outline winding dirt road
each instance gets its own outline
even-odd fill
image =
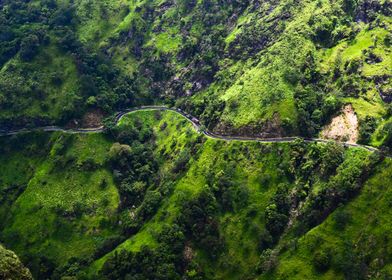
[[[196,130],[202,133],[206,136],[214,139],[218,139],[226,141],[252,141],[266,143],[283,143],[292,142],[298,139],[301,139],[309,143],[313,142],[322,143],[335,142],[345,146],[361,148],[373,152],[380,151],[377,148],[369,146],[352,143],[347,143],[330,140],[315,138],[292,137],[268,138],[248,137],[216,134],[205,129],[201,124],[197,118],[177,108],[172,108],[164,106],[156,106],[152,105],[150,106],[141,106],[122,111],[116,114],[115,119],[115,124],[118,124],[125,115],[133,112],[150,110],[163,111],[170,111],[178,113],[192,123]],[[104,131],[105,127],[78,129],[67,129],[56,126],[46,126],[44,127],[39,127],[32,129],[22,129],[10,131],[0,131],[0,136],[9,136],[36,131],[42,131],[51,132],[60,131],[66,133],[99,133]]]

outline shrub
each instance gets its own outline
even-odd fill
[[[267,273],[272,271],[277,267],[278,263],[278,259],[277,252],[273,250],[269,249],[267,249],[261,254],[257,267],[257,271],[260,273]]]
[[[322,272],[326,271],[330,267],[331,261],[331,255],[329,251],[327,250],[319,250],[318,252],[317,250],[313,257],[313,264],[316,270],[320,272]]]
[[[337,209],[334,216],[333,217],[335,224],[335,228],[339,230],[343,230],[346,226],[351,220],[351,215],[347,210],[343,209]]]
[[[22,39],[22,40],[20,48],[20,58],[24,61],[29,61],[33,59],[38,52],[40,44],[39,39],[36,35],[31,34]]]

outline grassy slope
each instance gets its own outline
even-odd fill
[[[52,43],[50,46],[44,47],[33,61],[29,62],[23,62],[17,57],[10,60],[0,71],[0,75],[1,85],[6,88],[13,89],[12,96],[12,100],[20,100],[17,108],[6,108],[0,111],[0,117],[16,118],[28,118],[39,119],[43,118],[56,119],[60,119],[66,112],[67,108],[71,107],[78,99],[77,94],[78,80],[75,62],[71,57],[63,53]],[[51,80],[55,75],[59,76],[63,82],[59,85],[55,85]]]
[[[105,169],[104,165],[111,142],[98,134],[68,136],[58,133],[42,138],[43,142],[49,143],[48,148],[39,158],[28,154],[39,147],[33,139],[26,141],[25,148],[15,153],[10,147],[1,163],[3,188],[13,181],[28,186],[13,203],[4,223],[2,239],[11,248],[23,256],[29,255],[34,258],[43,253],[57,265],[64,264],[69,258],[90,256],[103,240],[117,232],[116,227],[103,222],[114,218],[119,198],[110,173]],[[174,182],[172,190],[164,199],[157,213],[134,235],[117,247],[117,251],[122,249],[137,251],[144,245],[154,247],[157,243],[156,237],[164,225],[173,223],[178,215],[179,207],[184,199],[196,196],[208,183],[208,178],[216,178],[227,172],[233,175],[231,181],[247,190],[248,198],[245,205],[235,205],[233,211],[220,211],[218,219],[220,232],[225,244],[225,252],[213,261],[195,244],[191,244],[195,259],[210,278],[218,279],[238,279],[243,276],[256,277],[255,269],[259,261],[258,243],[265,224],[264,212],[280,182],[295,186],[282,170],[290,161],[292,148],[291,144],[270,144],[229,142],[208,139],[199,146],[197,155],[191,158],[188,170]],[[305,277],[341,277],[340,273],[332,270],[324,274],[318,274],[312,267],[312,257],[317,247],[307,245],[315,235],[324,242],[317,243],[327,245],[339,251],[344,240],[358,240],[364,233],[375,236],[376,242],[371,252],[378,257],[380,253],[380,243],[388,226],[384,220],[388,215],[387,207],[389,199],[387,184],[383,180],[391,169],[390,162],[378,166],[378,171],[366,184],[360,196],[345,206],[353,218],[342,232],[334,228],[333,215],[299,239],[297,250],[282,251],[276,274],[264,276],[268,278]],[[130,114],[121,121],[120,126],[136,122],[154,129],[156,148],[154,152],[159,159],[161,176],[169,176],[177,156],[188,144],[199,137],[190,124],[180,116],[172,112],[161,113],[145,111]],[[361,162],[368,153],[350,148],[346,153],[346,163]],[[94,275],[114,251],[92,263],[88,270],[90,276]],[[290,234],[282,238],[283,244],[293,238]],[[103,177],[109,182],[105,188],[100,187]],[[87,168],[86,162],[94,162],[95,168]],[[315,184],[313,192],[317,192],[321,182]],[[375,220],[364,228],[364,221]],[[79,215],[75,214],[78,209],[85,214]],[[11,143],[4,143],[5,148]]]
[[[315,49],[311,41],[304,36],[310,33],[309,28],[306,24],[315,8],[315,2],[308,3],[301,3],[293,9],[296,16],[291,22],[286,23],[282,23],[285,27],[285,31],[279,40],[258,55],[258,57],[253,59],[261,61],[255,66],[245,66],[242,70],[242,74],[235,80],[234,84],[225,91],[220,98],[229,103],[239,103],[238,109],[232,110],[229,105],[224,112],[222,118],[224,122],[232,123],[236,128],[251,123],[271,119],[274,113],[278,113],[281,118],[287,120],[296,125],[296,110],[293,98],[294,87],[283,77],[290,72],[295,73],[303,62],[307,55]],[[265,20],[272,19],[280,14],[282,9],[287,1],[283,1]],[[236,29],[232,32],[239,34],[241,30]],[[229,34],[228,38],[235,35]],[[239,24],[243,24],[240,20]]]
[[[385,27],[370,28],[367,24],[360,24],[357,28],[361,31],[352,39],[343,39],[335,46],[328,48],[319,48],[311,41],[313,30],[308,22],[312,16],[324,13],[328,19],[333,12],[333,5],[327,1],[304,1],[295,5],[297,5],[293,12],[293,19],[286,20],[284,31],[277,42],[260,53],[259,63],[255,66],[241,66],[241,71],[237,71],[238,63],[232,65],[234,73],[243,73],[235,76],[234,84],[223,92],[219,88],[215,91],[220,92],[220,98],[228,103],[222,117],[222,121],[238,127],[261,120],[271,119],[273,113],[278,113],[282,119],[287,119],[296,126],[296,111],[292,95],[295,89],[284,78],[286,73],[297,73],[309,55],[315,57],[316,66],[324,76],[329,74],[338,63],[337,59],[341,60],[342,65],[357,59],[364,62],[360,79],[362,83],[366,79],[386,75],[392,71],[391,55],[391,47],[384,44],[384,39],[391,31],[391,18],[380,16]],[[369,115],[381,119],[385,113],[386,104],[381,99],[374,85],[370,84],[366,92],[358,98],[344,98],[343,102],[352,103],[358,115],[362,119]],[[379,63],[372,64],[365,62],[364,52],[372,49],[383,60]],[[241,28],[237,28],[229,35],[228,39],[241,33]],[[339,86],[332,83],[330,91],[337,91]],[[237,24],[241,26],[246,19],[241,18]],[[338,96],[345,95],[345,92],[334,92]],[[237,104],[233,110],[231,103]],[[275,16],[273,10],[271,17]]]
[[[391,47],[385,44],[385,37],[390,34],[392,26],[392,22],[390,18],[386,17],[379,18],[387,28],[382,28],[378,27],[370,30],[365,24],[360,25],[360,32],[351,40],[345,40],[333,47],[320,52],[320,68],[323,73],[326,73],[338,65],[348,64],[353,61],[365,61],[365,53],[371,50],[381,58],[381,62],[372,64],[364,62],[360,70],[362,78],[371,79],[391,73],[392,69],[391,54]],[[385,117],[387,105],[381,99],[378,91],[374,85],[370,85],[366,89],[364,93],[357,98],[351,97],[345,97],[344,101],[352,104],[360,120],[364,120],[368,116],[378,119],[377,125],[379,130],[385,123]],[[371,144],[378,147],[382,142],[376,140],[377,134],[377,130],[372,137]]]
[[[291,147],[287,144],[273,145],[253,143],[230,143],[208,139],[200,149],[197,159],[190,160],[190,167],[183,177],[176,181],[174,189],[171,195],[165,198],[156,215],[136,234],[119,246],[115,251],[124,250],[138,251],[144,245],[154,248],[157,243],[155,237],[164,224],[171,224],[178,213],[178,206],[183,199],[195,196],[206,186],[209,173],[219,178],[219,173],[227,171],[228,166],[232,166],[234,184],[242,186],[248,190],[249,198],[245,206],[238,206],[234,211],[222,212],[219,217],[220,231],[225,241],[225,253],[215,260],[207,259],[204,252],[194,247],[194,257],[209,277],[216,279],[238,279],[245,276],[255,277],[255,268],[259,261],[259,252],[257,248],[261,231],[264,227],[264,212],[276,190],[279,183],[286,183],[290,180],[276,167],[284,165],[289,162]],[[190,139],[184,136],[191,130],[191,124],[181,125],[180,131],[176,128],[181,121],[180,117],[171,112],[164,113],[162,119],[154,121],[153,113],[144,112],[135,113],[124,119],[120,125],[124,125],[133,118],[141,118],[145,124],[155,126],[158,154],[170,154],[176,152],[171,150],[170,143],[176,138],[176,147]],[[346,155],[346,162],[362,161],[361,157],[366,157],[366,152],[359,150],[350,150]],[[109,256],[113,255],[114,251],[93,263],[89,269],[90,276],[96,273],[102,266]],[[162,132],[160,128],[165,122],[171,125]],[[286,269],[283,262],[285,255],[282,255],[282,271]],[[188,137],[194,137],[195,133],[193,132]],[[288,272],[282,272],[285,276]],[[329,224],[328,220],[324,223]]]
[[[273,119],[281,121],[294,127],[292,133],[296,133],[298,115],[294,95],[303,65],[314,59],[315,67],[328,81],[333,79],[329,76],[339,64],[344,77],[354,77],[364,90],[359,96],[350,96],[334,81],[327,85],[326,92],[342,98],[343,102],[352,102],[361,120],[369,115],[376,117],[382,127],[386,108],[375,89],[373,78],[382,76],[391,72],[391,47],[382,42],[391,30],[391,18],[379,15],[378,21],[383,23],[383,27],[364,23],[350,25],[350,20],[341,8],[343,1],[297,1],[287,0],[277,3],[267,2],[256,8],[246,7],[231,20],[218,20],[216,26],[205,25],[206,19],[197,13],[204,4],[198,0],[194,7],[187,10],[184,3],[174,5],[169,1],[132,1],[128,0],[104,1],[79,0],[74,2],[75,16],[72,27],[81,42],[93,50],[108,54],[108,58],[126,75],[141,75],[138,79],[139,90],[152,96],[150,87],[154,82],[149,72],[143,73],[145,60],[155,63],[161,59],[168,61],[165,65],[184,85],[179,96],[190,100],[191,107],[203,106],[207,97],[225,104],[222,114],[217,115],[220,123],[235,129],[259,124]],[[55,46],[56,37],[52,35],[53,39],[49,46],[41,46],[41,54],[30,63],[21,63],[16,56],[7,63],[0,72],[0,79],[6,88],[16,84],[21,93],[14,93],[14,98],[22,100],[17,108],[1,110],[0,117],[46,117],[57,120],[74,108],[70,105],[79,103],[78,80],[75,62],[69,54],[59,52]],[[204,64],[203,59],[197,63],[198,55],[182,58],[185,42],[198,45],[196,50],[206,56],[218,56],[218,54],[204,54],[211,44],[198,46],[210,33],[220,29],[227,30],[220,53],[217,72],[212,79],[212,83],[190,97],[184,97],[185,91],[192,87],[197,76],[190,80],[186,73],[198,64]],[[332,35],[344,37],[331,46],[319,46],[314,40],[317,23],[336,22]],[[235,41],[242,36],[253,42],[264,35],[268,43],[256,54],[232,57],[231,53],[247,42]],[[347,74],[344,65],[358,59],[363,62],[360,75]],[[265,33],[245,36],[250,24],[260,29],[272,22],[271,29],[274,34]],[[371,50],[383,60],[378,63],[367,63],[364,51]],[[50,76],[54,73],[61,73],[62,86],[51,84]],[[135,56],[133,47],[140,38],[140,57]],[[165,90],[171,93],[173,85],[167,82]],[[228,12],[224,4],[221,12]],[[43,90],[43,97],[36,97]],[[214,19],[219,15],[208,15]],[[205,110],[216,110],[211,106]],[[316,25],[309,24],[315,19]],[[30,88],[25,88],[25,80]],[[40,90],[35,89],[37,82]],[[326,85],[318,84],[321,89]],[[154,17],[150,17],[152,10]]]
[[[335,219],[336,213],[331,215],[319,226],[311,230],[298,241],[297,248],[288,250],[280,256],[280,262],[275,272],[259,279],[346,279],[341,271],[331,268],[326,271],[321,273],[316,270],[313,265],[313,259],[315,254],[322,250],[329,250],[331,255],[331,264],[339,265],[339,255],[345,254],[345,250],[353,251],[358,250],[367,257],[365,258],[372,260],[372,267],[376,269],[382,275],[391,275],[391,267],[389,263],[390,253],[392,244],[388,237],[391,233],[391,228],[388,221],[391,214],[390,205],[392,192],[388,186],[392,183],[389,175],[392,167],[390,159],[378,167],[377,172],[368,180],[359,196],[346,205],[339,209],[339,211],[344,211],[350,215],[351,219],[344,229],[337,229]],[[385,266],[381,263],[385,260]]]
[[[14,142],[12,144],[3,138],[1,141],[3,149],[0,164],[0,191],[2,195],[2,202],[0,208],[0,213],[1,221],[0,227],[2,228],[9,209],[20,193],[23,192],[32,176],[33,176],[37,166],[39,166],[43,161],[48,152],[44,149],[37,150],[38,148],[43,146],[48,142],[48,137],[39,137],[35,136],[35,141],[31,141],[30,143],[24,143],[24,149],[19,149],[23,142],[24,137],[16,138],[14,137],[9,140]]]
[[[27,187],[12,205],[3,226],[2,238],[10,247],[23,256],[29,255],[35,258],[40,254],[44,255],[57,265],[64,264],[70,257],[86,257],[93,253],[97,246],[104,241],[107,237],[116,233],[116,228],[110,225],[110,218],[115,214],[119,201],[117,190],[113,184],[111,173],[105,170],[104,164],[107,151],[111,144],[100,135],[69,136],[58,134],[53,134],[49,142],[51,147],[46,159],[39,161],[34,161],[34,156],[31,156],[35,169],[27,183]],[[16,169],[12,175],[22,178],[25,171]],[[86,161],[93,162],[96,167],[86,170]],[[61,148],[62,152],[55,151],[63,145],[64,137],[70,146]],[[61,160],[65,160],[65,165],[56,166]],[[102,188],[103,179],[108,183]],[[22,156],[19,160],[23,162]]]

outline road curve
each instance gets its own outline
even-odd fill
[[[192,123],[196,130],[202,133],[209,138],[218,139],[226,141],[250,141],[266,143],[283,143],[292,142],[296,140],[301,139],[309,143],[313,142],[322,143],[335,142],[350,147],[355,147],[365,149],[372,152],[378,152],[379,149],[369,146],[359,144],[342,142],[317,138],[290,137],[270,138],[248,137],[216,134],[207,130],[202,126],[197,118],[185,112],[178,108],[174,108],[158,105],[153,105],[149,106],[143,106],[131,108],[117,113],[114,120],[115,124],[118,124],[125,115],[133,112],[150,110],[163,111],[170,111],[175,112],[181,115],[190,122]],[[82,133],[99,133],[104,131],[105,127],[73,129],[68,129],[56,126],[47,126],[43,127],[39,127],[32,129],[23,129],[8,131],[4,131],[0,130],[0,136],[9,136],[36,131],[54,132],[59,131],[66,133],[71,133],[75,134]]]

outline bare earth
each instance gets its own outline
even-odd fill
[[[358,119],[353,108],[351,104],[347,104],[342,110],[341,114],[333,118],[330,124],[325,127],[321,133],[321,138],[327,139],[331,139],[344,142],[351,143],[356,143],[358,139]]]
[[[102,125],[103,114],[101,111],[97,110],[93,110],[88,112],[83,116],[81,126],[84,127],[98,127]]]

